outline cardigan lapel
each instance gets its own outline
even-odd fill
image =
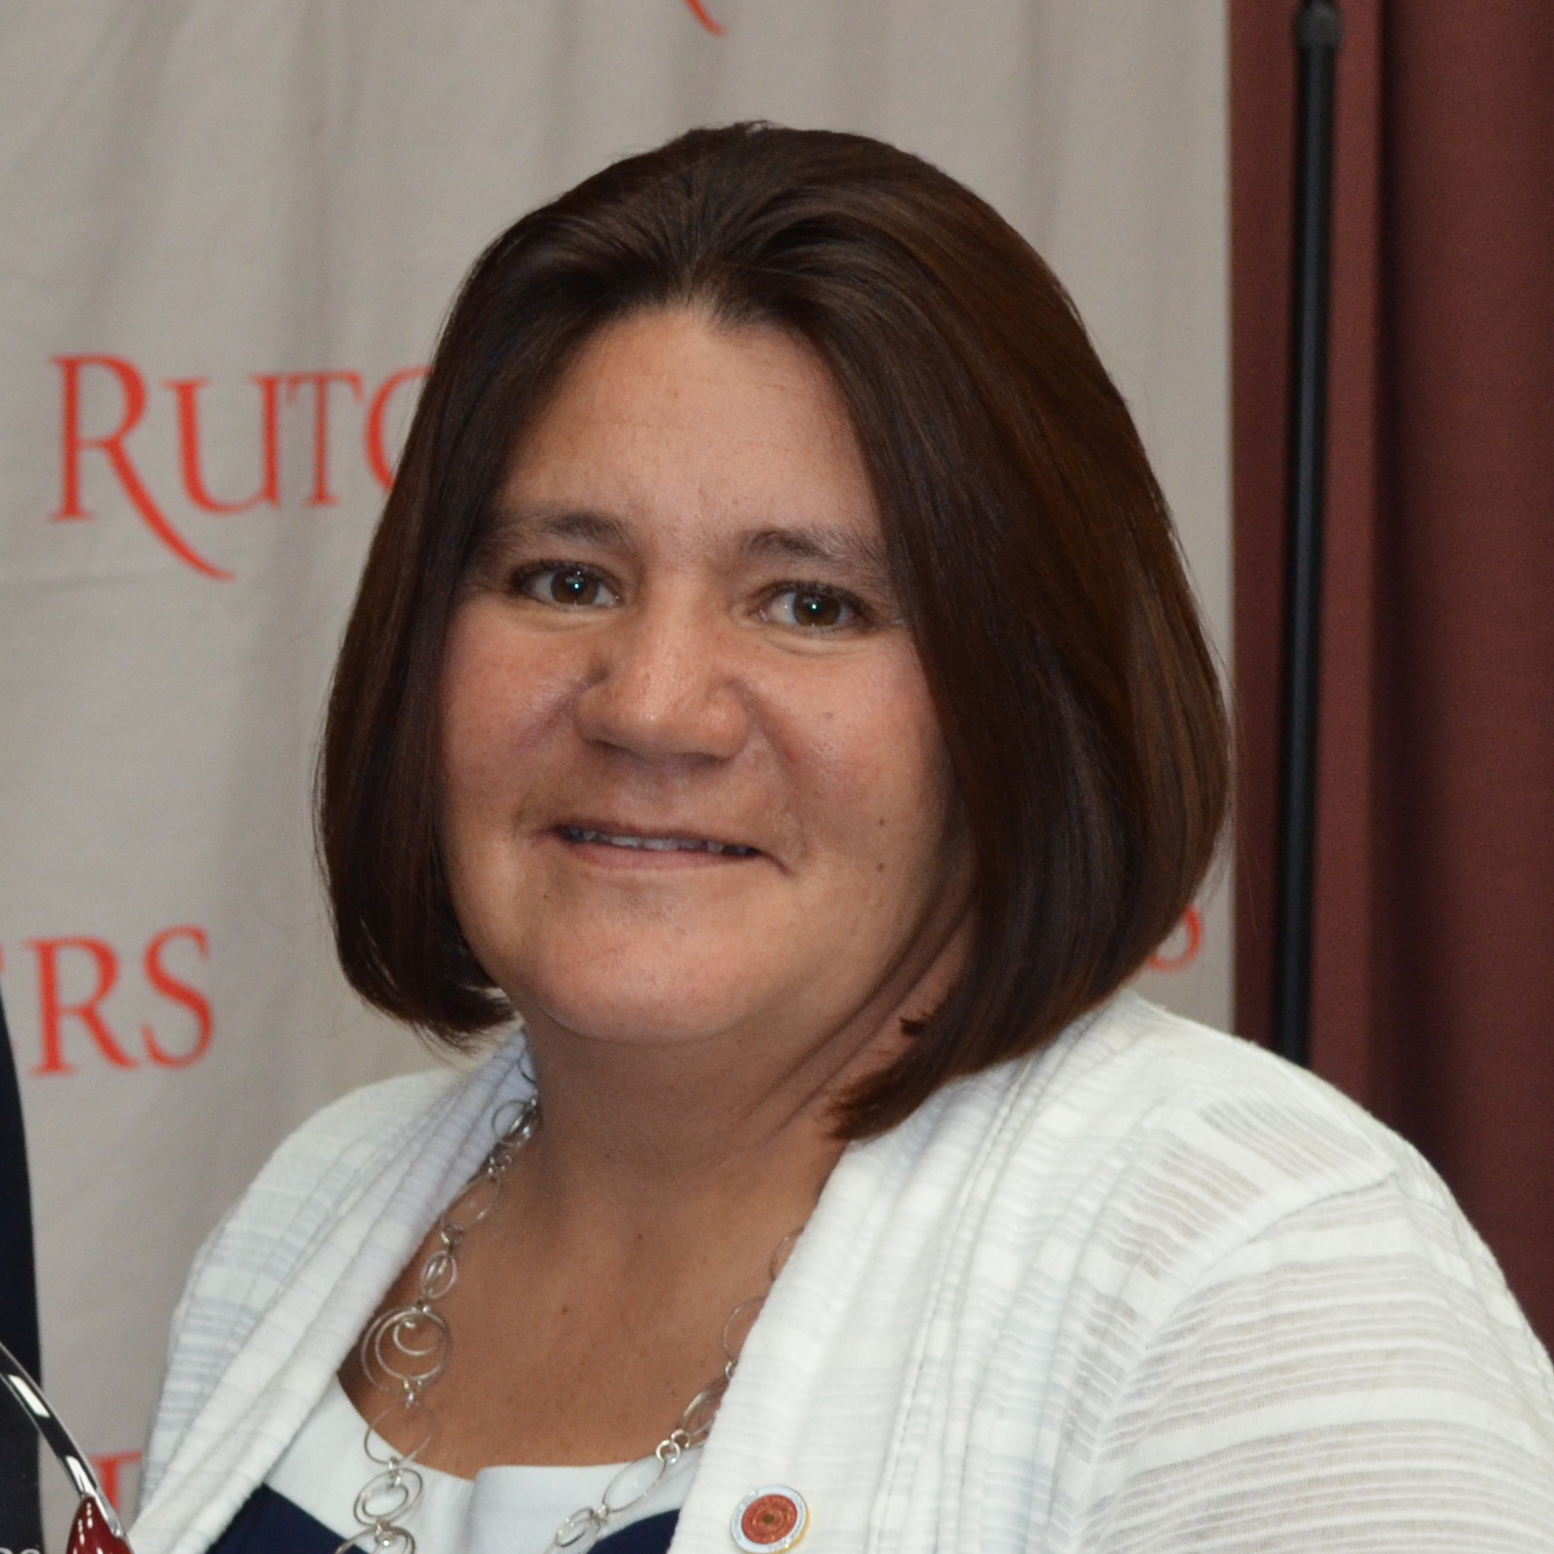
[[[182,1390],[195,1393],[192,1410],[175,1442],[161,1445],[167,1461],[131,1534],[139,1554],[198,1554],[218,1537],[300,1428],[377,1306],[439,1213],[478,1166],[490,1146],[488,1120],[498,1103],[530,1092],[519,1066],[523,1042],[511,1040],[466,1081],[454,1073],[418,1076],[357,1092],[315,1117],[260,1175],[244,1200],[239,1218],[250,1230],[240,1245],[217,1231],[212,1250],[196,1268],[186,1301],[208,1317],[253,1310],[257,1318],[213,1374],[204,1356],[172,1354],[164,1389],[164,1412]],[[411,1104],[400,1117],[365,1124],[361,1113],[395,1086]]]
[[[1076,1023],[1033,1059],[1008,1063],[945,1087],[892,1133],[846,1150],[750,1335],[682,1512],[671,1554],[734,1554],[731,1521],[742,1500],[758,1488],[779,1487],[802,1495],[809,1514],[802,1554],[931,1554],[935,1549],[983,1547],[961,1536],[961,1521],[979,1517],[962,1492],[979,1470],[968,1442],[976,1396],[1009,1299],[999,1250],[980,1246],[988,1211],[1055,1074],[1095,1015]]]

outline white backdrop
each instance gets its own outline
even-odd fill
[[[752,116],[873,132],[930,157],[983,193],[1031,237],[1071,288],[1138,417],[1176,512],[1210,623],[1228,653],[1225,43],[1222,0],[466,0],[48,0],[0,0],[0,975],[17,1048],[33,1164],[47,1384],[129,1502],[172,1304],[196,1245],[282,1134],[344,1088],[430,1059],[411,1039],[364,1012],[332,967],[310,850],[306,805],[322,689],[394,451],[451,289],[480,246],[518,214],[603,164],[690,125]],[[1202,930],[1171,939],[1150,990],[1216,1024],[1229,1020],[1229,933],[1223,888],[1202,905]]]

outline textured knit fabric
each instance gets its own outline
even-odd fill
[[[798,1490],[811,1510],[803,1554],[1118,1554],[1554,1552],[1554,1375],[1489,1256],[1434,1173],[1409,1147],[1325,1085],[1246,1044],[1190,1024],[1124,993],[1036,1056],[948,1086],[892,1133],[846,1151],[750,1336],[678,1521],[676,1554],[729,1554],[731,1514],[749,1490],[776,1483]],[[165,1388],[147,1457],[147,1504],[133,1534],[139,1554],[197,1554],[212,1544],[294,1436],[394,1276],[488,1145],[494,1105],[525,1090],[513,1042],[471,1079],[419,1075],[361,1091],[321,1113],[287,1142],[203,1251],[177,1315]]]

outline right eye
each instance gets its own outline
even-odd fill
[[[513,580],[514,590],[540,603],[568,609],[612,608],[620,602],[603,574],[585,566],[545,563],[520,573]]]

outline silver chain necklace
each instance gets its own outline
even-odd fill
[[[365,1454],[379,1468],[358,1493],[352,1510],[360,1526],[338,1546],[334,1554],[353,1554],[356,1538],[369,1533],[374,1554],[416,1554],[416,1540],[403,1523],[423,1498],[424,1477],[416,1462],[431,1441],[435,1417],[424,1396],[446,1369],[452,1354],[452,1328],[435,1306],[453,1290],[458,1278],[458,1253],[465,1236],[492,1213],[515,1155],[536,1132],[540,1117],[537,1097],[505,1103],[492,1118],[497,1142],[436,1223],[437,1242],[420,1269],[417,1295],[410,1303],[384,1312],[364,1332],[358,1356],[368,1383],[393,1399],[366,1423]],[[798,1234],[796,1229],[780,1240],[770,1259],[768,1291],[737,1304],[723,1325],[723,1372],[694,1396],[671,1431],[647,1455],[623,1466],[611,1479],[596,1504],[578,1508],[561,1523],[544,1554],[586,1554],[610,1524],[649,1496],[676,1462],[704,1442],[736,1368],[743,1337],[779,1273]],[[375,1446],[379,1426],[395,1414],[413,1445],[405,1452]],[[474,1208],[463,1221],[454,1219],[456,1210]]]

